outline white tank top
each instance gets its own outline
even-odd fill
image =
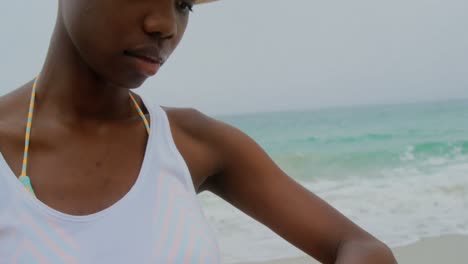
[[[53,209],[32,196],[18,180],[0,153],[0,263],[10,263],[33,264],[39,263],[96,264],[107,264],[204,263],[220,263],[219,247],[211,226],[207,223],[195,191],[187,165],[174,143],[166,113],[159,105],[144,101],[150,115],[151,129],[142,166],[138,178],[128,193],[113,205],[94,214],[83,216],[68,215]]]

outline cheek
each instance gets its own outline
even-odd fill
[[[99,12],[99,1],[85,0],[64,0],[61,2],[62,14],[64,25],[69,36],[75,46],[80,49],[84,45],[95,39],[94,34],[99,34],[101,27],[99,18],[97,19]]]
[[[169,41],[171,48],[171,53],[174,51],[181,41],[182,40],[186,30],[188,22],[188,19],[186,18],[182,18],[179,22],[177,34],[173,39]]]
[[[143,12],[139,5],[132,4],[121,8],[115,7],[122,1],[112,0],[62,0],[61,4],[63,8],[62,13],[65,27],[74,46],[78,54],[85,63],[91,69],[98,75],[117,85],[132,87],[137,87],[144,82],[143,78],[134,75],[127,67],[123,50],[142,44],[147,43],[148,38],[143,31],[140,18]],[[169,55],[176,49],[183,37],[188,23],[188,18],[180,16],[177,21],[178,25],[177,34],[172,39],[161,42],[165,54]],[[114,11],[120,9],[125,10],[124,14]]]
[[[128,35],[129,28],[133,26],[131,21],[123,21],[125,18],[111,11],[116,7],[111,8],[110,1],[84,0],[65,0],[64,10],[74,10],[69,13],[64,13],[64,23],[74,47],[83,61],[99,75],[109,75],[105,73],[112,67],[112,61],[124,47],[123,43],[124,36]]]

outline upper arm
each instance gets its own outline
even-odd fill
[[[203,184],[202,188],[211,191],[265,225],[300,249],[321,261],[328,263],[334,259],[341,242],[345,241],[349,237],[360,237],[367,238],[371,236],[349,220],[332,207],[298,183],[277,166],[274,162],[256,142],[238,129],[211,118],[211,121],[206,121],[204,130],[209,136],[208,140],[222,162],[222,169],[219,174],[212,176]]]

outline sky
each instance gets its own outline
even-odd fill
[[[464,0],[356,0],[352,1],[274,0],[222,0],[218,2],[196,6],[183,41],[169,60],[155,77],[148,80],[137,92],[157,100],[161,105],[196,108],[210,115],[237,113],[294,110],[346,105],[377,104],[468,98],[468,35],[466,31],[468,24],[468,2]],[[6,93],[33,78],[40,70],[46,54],[56,15],[56,1],[16,0],[0,2],[0,25],[2,58],[0,62],[0,94]]]

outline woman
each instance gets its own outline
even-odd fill
[[[46,61],[38,77],[0,99],[0,244],[0,260],[7,263],[219,263],[219,249],[196,200],[196,194],[205,190],[211,191],[264,224],[305,252],[324,263],[395,263],[391,250],[286,175],[253,140],[237,129],[207,116],[193,109],[163,108],[129,91],[138,87],[149,77],[155,75],[177,46],[185,31],[194,0],[59,0],[57,20]]]

